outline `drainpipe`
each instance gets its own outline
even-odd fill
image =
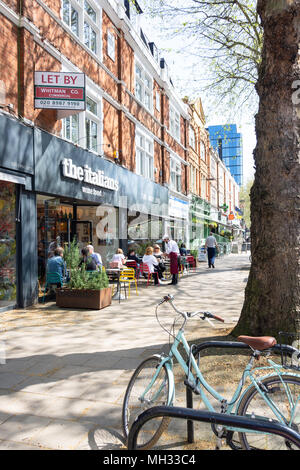
[[[165,122],[164,120],[165,100],[165,95],[164,90],[162,90],[161,95],[161,139],[164,145],[165,141],[165,130],[164,126]],[[160,181],[162,185],[166,182],[165,179],[166,172],[165,171],[165,148],[163,144],[161,147],[161,154],[162,158],[161,163],[161,176]]]
[[[21,25],[23,14],[23,0],[19,0],[18,3],[19,19],[18,23],[17,40],[17,70],[18,78],[17,76],[18,84],[17,83],[18,91],[18,116],[23,118],[24,114],[24,96],[22,96],[22,92],[24,95],[24,81],[23,79],[24,75],[24,71],[22,54],[23,44],[24,44],[23,40],[23,31]],[[22,66],[21,64],[22,61]]]
[[[122,164],[123,160],[122,149],[123,144],[122,115],[122,110],[121,108],[118,112],[118,159],[120,164]],[[120,82],[122,82],[122,53],[121,55],[122,42],[124,39],[124,35],[122,31],[118,30],[119,33],[117,37],[118,62],[118,78]],[[119,83],[118,88],[118,100],[120,105],[122,105],[122,84],[123,83]],[[131,166],[133,166],[132,163],[131,161]]]

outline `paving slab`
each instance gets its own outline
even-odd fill
[[[7,361],[0,368],[0,449],[91,449],[104,450],[125,449],[121,428],[121,407],[127,384],[135,368],[148,355],[169,350],[169,335],[161,327],[170,330],[175,318],[174,312],[163,305],[159,313],[160,326],[155,318],[155,306],[162,296],[170,293],[175,295],[176,305],[183,310],[208,310],[227,319],[224,325],[217,324],[213,333],[217,336],[226,335],[238,320],[244,298],[244,290],[250,265],[248,255],[230,255],[216,261],[216,269],[208,269],[205,263],[201,264],[196,272],[180,278],[178,286],[163,285],[159,287],[138,286],[139,296],[132,292],[130,299],[120,302],[114,300],[111,306],[100,311],[60,309],[52,302],[38,305],[29,309],[10,311],[0,316],[1,339],[5,344]],[[160,444],[162,448],[186,449],[186,425],[174,421]],[[186,328],[186,337],[192,342],[213,335],[207,323],[197,318],[189,322]],[[178,405],[185,406],[185,388],[178,379],[176,394]],[[207,449],[212,441],[211,428],[206,427],[200,435]]]

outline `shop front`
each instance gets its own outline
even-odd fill
[[[0,114],[0,134],[5,137],[0,141],[0,312],[18,306],[27,306],[34,296],[35,288],[36,269],[32,264],[32,259],[26,255],[34,244],[34,234],[28,237],[29,222],[35,210],[35,201],[32,193],[33,159],[33,134],[32,129],[25,126],[5,114]]]
[[[0,311],[16,307],[26,307],[35,303],[44,280],[48,258],[57,246],[64,246],[75,238],[81,247],[92,244],[96,252],[100,253],[104,265],[108,264],[117,248],[122,248],[126,254],[131,245],[141,245],[161,239],[164,228],[164,221],[168,215],[168,189],[133,173],[118,165],[39,129],[25,126],[18,121],[0,113],[0,134],[6,137],[0,143]]]
[[[168,189],[156,184],[90,152],[86,151],[41,130],[35,129],[35,190],[37,194],[37,218],[39,279],[43,282],[47,260],[56,246],[63,246],[76,238],[81,248],[92,243],[95,251],[101,255],[103,263],[106,267],[119,246],[126,254],[131,247],[143,249],[145,245],[162,237],[162,221],[168,211]]]
[[[207,237],[211,229],[210,222],[211,217],[210,204],[206,201],[199,197],[193,195],[191,200],[190,207],[190,245],[192,250],[198,250],[202,246],[204,246]]]
[[[187,245],[187,248],[189,248],[189,208],[189,199],[184,197],[182,194],[180,197],[171,193],[169,197],[169,217],[165,228],[165,232],[180,245],[183,243]]]

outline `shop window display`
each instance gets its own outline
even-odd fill
[[[1,181],[0,184],[0,307],[5,307],[11,304],[14,305],[16,302],[16,224],[16,196],[15,185],[11,183]]]

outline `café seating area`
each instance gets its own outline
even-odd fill
[[[138,263],[132,260],[128,260],[122,265],[118,262],[109,262],[104,268],[110,284],[112,287],[112,299],[119,301],[128,299],[132,294],[139,295],[139,288],[150,288],[155,285],[154,276],[157,276],[158,282],[158,272],[151,273],[149,267],[146,263]],[[39,293],[41,301],[45,302],[46,292],[54,292],[57,287],[63,287],[68,285],[68,274],[63,278],[57,274],[47,273],[43,287],[39,286]],[[179,276],[188,275],[196,271],[196,260],[192,255],[180,256],[179,272]],[[172,276],[170,272],[170,261],[167,257],[164,261],[165,269],[163,276],[162,283],[166,284],[170,281]],[[99,271],[89,271],[91,276]]]

